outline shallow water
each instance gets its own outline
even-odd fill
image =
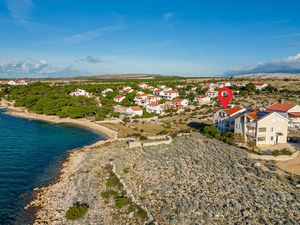
[[[60,164],[66,156],[66,151],[82,146],[91,144],[105,137],[91,131],[76,126],[57,124],[50,124],[42,122],[29,120],[15,117],[4,114],[4,110],[0,109],[0,224],[23,224],[29,218],[22,209],[28,198],[23,199],[25,195],[30,196],[33,188],[41,186],[52,180],[58,174],[59,170]]]

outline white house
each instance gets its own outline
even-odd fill
[[[144,83],[138,85],[139,87],[144,89],[148,88],[148,85]]]
[[[188,106],[188,100],[186,99],[177,98],[173,100],[172,105],[175,107],[180,108],[184,108]]]
[[[267,110],[272,112],[276,112],[281,115],[288,119],[289,119],[289,127],[293,128],[300,129],[300,106],[298,105],[291,104],[287,103],[277,103],[268,107]]]
[[[26,81],[22,80],[11,80],[7,82],[7,84],[13,86],[28,85],[28,83]]]
[[[114,99],[115,102],[121,103],[125,98],[125,96],[119,95],[117,95]]]
[[[128,87],[123,87],[122,92],[125,93],[130,93],[134,91],[131,87],[127,86]]]
[[[187,88],[188,86],[188,84],[180,84],[182,85],[178,85],[175,87],[180,89],[183,88]]]
[[[153,92],[154,95],[160,95],[160,94],[162,91],[158,89],[155,89]]]
[[[107,88],[101,92],[103,95],[104,95],[109,92],[113,92],[113,89],[109,88]]]
[[[76,89],[76,90],[71,92],[70,95],[73,96],[81,96],[90,97],[91,95],[91,94],[82,89]]]
[[[218,91],[208,91],[207,94],[208,97],[213,98],[218,97]]]
[[[161,99],[160,96],[153,95],[149,94],[142,94],[140,95],[136,95],[134,99],[134,102],[139,105],[143,105],[143,106],[148,104],[151,103],[158,103],[160,100]]]
[[[209,96],[199,96],[195,97],[194,101],[199,103],[202,104],[210,102],[211,100]]]
[[[213,120],[216,126],[222,133],[227,132],[232,132],[234,131],[235,123],[235,118],[241,113],[245,111],[246,111],[246,109],[239,106],[234,106],[234,107],[226,109],[222,109],[216,112],[213,117]]]
[[[179,92],[176,90],[168,90],[166,91],[164,90],[160,92],[160,96],[165,99],[169,100],[173,100],[173,99],[178,97],[179,96]]]
[[[256,90],[260,90],[260,91],[265,89],[268,85],[269,84],[264,83],[256,82],[258,83],[254,83],[254,84],[256,88]]]
[[[248,110],[238,115],[235,119],[235,125],[234,132],[240,134],[245,137],[246,141],[254,141],[257,145],[268,144],[273,144],[286,143],[287,141],[288,123],[288,119],[279,114],[275,112],[262,111],[256,110]]]
[[[143,110],[138,106],[130,106],[132,107],[128,107],[125,112],[126,115],[134,117],[132,116],[142,116],[143,114]]]
[[[162,114],[163,112],[163,108],[161,104],[157,103],[151,103],[146,106],[146,111],[150,113]]]

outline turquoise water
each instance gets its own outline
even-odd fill
[[[14,117],[4,114],[4,110],[0,109],[0,224],[24,224],[29,217],[22,209],[24,205],[29,199],[28,197],[24,199],[24,196],[29,196],[34,188],[44,185],[58,175],[60,163],[66,156],[66,151],[82,146],[90,144],[105,137],[91,131],[70,125],[59,125],[51,124]]]

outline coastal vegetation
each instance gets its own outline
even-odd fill
[[[76,202],[76,203],[67,210],[66,214],[66,218],[69,220],[75,220],[80,218],[84,216],[88,211],[89,205],[85,203]]]
[[[106,204],[109,204],[111,201],[114,202],[115,207],[120,210],[124,208],[127,213],[131,213],[136,216],[143,221],[147,220],[148,217],[147,212],[138,205],[134,203],[130,197],[128,195],[123,185],[120,181],[116,174],[113,171],[113,167],[111,164],[107,164],[104,169],[104,171],[107,175],[106,180],[106,190],[102,192],[101,191],[101,196],[104,200]],[[129,168],[124,168],[123,172],[125,173],[129,173]]]

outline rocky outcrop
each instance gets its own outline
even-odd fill
[[[284,177],[280,176],[274,172],[262,170],[255,160],[248,159],[246,153],[226,145],[218,145],[188,137],[184,138],[175,138],[171,144],[145,147],[142,152],[140,148],[128,149],[126,142],[119,142],[77,151],[70,156],[69,161],[65,165],[61,176],[58,182],[40,191],[36,200],[31,204],[41,208],[37,215],[36,224],[137,224],[133,214],[128,212],[124,209],[117,209],[114,204],[104,201],[99,194],[106,189],[103,165],[114,164],[114,171],[133,200],[145,208],[155,223],[160,224],[298,224],[300,217],[300,193],[296,186],[292,184]],[[65,219],[65,212],[76,201],[89,203],[89,211],[81,220],[71,222]]]

